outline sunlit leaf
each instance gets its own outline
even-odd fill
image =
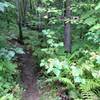
[[[97,6],[95,7],[95,11],[96,10],[100,9],[100,1]]]
[[[53,70],[54,74],[58,77],[59,76],[61,71],[59,69],[55,68]]]
[[[100,56],[97,56],[96,59],[97,60],[96,63],[100,64]]]

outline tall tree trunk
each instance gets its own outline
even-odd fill
[[[22,25],[25,26],[26,26],[26,15],[28,7],[27,4],[28,6],[28,0],[22,0],[21,3],[22,15]]]
[[[20,22],[18,22],[19,34],[19,39],[22,44],[23,42],[23,37],[22,26]]]
[[[16,9],[17,21],[18,26],[19,30],[19,39],[22,44],[23,42],[23,38],[22,25],[22,20],[21,11],[21,7],[19,6],[21,6],[20,2],[22,1],[19,0],[15,0],[16,2]]]
[[[65,48],[68,53],[71,53],[72,44],[71,43],[71,27],[70,22],[65,23],[67,22],[65,20],[64,25],[64,44]],[[71,16],[71,9],[70,11],[71,0],[66,0],[65,5],[65,10],[64,14],[65,18],[69,18],[70,20]]]
[[[30,5],[30,12],[32,12],[32,0],[29,1]]]

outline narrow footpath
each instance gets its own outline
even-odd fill
[[[18,63],[20,63],[20,66],[19,66],[21,70],[21,78],[22,84],[25,88],[25,90],[22,97],[22,100],[39,100],[39,93],[37,85],[37,79],[36,66],[34,62],[33,63],[33,58],[31,53],[30,52],[30,51],[25,50],[25,53],[23,54],[18,55]]]

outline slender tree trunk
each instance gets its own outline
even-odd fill
[[[26,26],[26,14],[28,7],[28,0],[22,0],[21,4],[22,14],[22,25],[25,26]]]
[[[8,13],[8,10],[6,9],[7,14],[5,14],[7,23],[7,29],[9,33],[10,24],[10,21]]]
[[[30,13],[32,10],[32,0],[29,1],[30,5]]]
[[[23,42],[23,37],[22,26],[20,22],[18,22],[19,34],[19,38],[20,42],[24,43]]]
[[[66,22],[68,23],[64,22],[64,44],[65,48],[68,53],[71,53],[72,44],[71,43],[71,27],[70,22]],[[69,18],[70,20],[71,16],[71,9],[70,11],[71,0],[66,0],[65,5],[65,10],[64,14],[65,18]]]
[[[16,9],[17,21],[18,26],[19,30],[19,40],[22,44],[23,42],[23,38],[22,25],[22,20],[21,11],[20,7],[21,9],[20,5],[21,7],[20,0],[15,0],[16,2]]]
[[[41,22],[42,20],[41,14],[42,13],[38,12],[38,22],[39,20],[38,29],[40,33],[42,31],[42,27],[43,27]],[[38,3],[38,7],[42,7],[42,2],[40,1],[36,2]]]

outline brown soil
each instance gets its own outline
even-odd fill
[[[21,75],[21,77],[22,83],[25,88],[25,90],[22,97],[22,100],[39,100],[39,95],[40,97],[37,85],[37,77],[36,70],[36,66],[33,61],[32,54],[30,52],[26,51],[25,50],[25,54],[22,54],[18,55],[18,60],[19,62],[17,63],[20,63]]]

